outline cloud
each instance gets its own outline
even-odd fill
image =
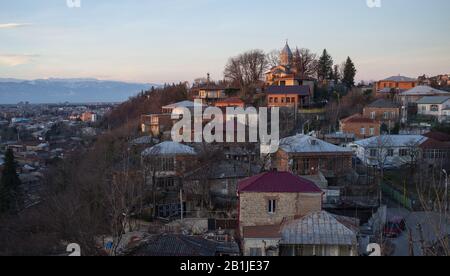
[[[0,29],[10,29],[14,28],[25,27],[30,25],[32,24],[26,23],[3,23],[5,24],[0,24]]]
[[[29,63],[37,56],[35,55],[0,55],[0,67],[1,65],[5,66],[12,67]]]

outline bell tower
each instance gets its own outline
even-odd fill
[[[293,58],[293,54],[288,44],[288,41],[286,41],[286,45],[285,46],[281,52],[280,57],[281,65],[285,66],[289,66],[292,64]]]

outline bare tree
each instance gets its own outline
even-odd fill
[[[263,51],[259,50],[251,50],[240,55],[236,57],[231,58],[225,68],[224,75],[227,80],[239,85],[244,95],[247,96],[251,90],[257,83],[263,79],[264,73],[268,66],[268,62],[266,56]]]
[[[297,71],[298,77],[299,77],[303,79],[309,78],[313,78],[317,76],[318,62],[317,55],[311,52],[309,49],[305,48],[300,48],[302,49],[297,48],[294,54],[294,65]]]
[[[267,60],[268,66],[273,67],[279,66],[281,62],[280,57],[281,51],[279,50],[274,50],[267,54]]]

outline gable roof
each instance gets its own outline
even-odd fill
[[[179,102],[168,105],[162,107],[162,109],[168,109],[185,108],[193,108],[197,105],[205,106],[202,104],[196,104],[195,102],[191,101],[181,101],[183,102]]]
[[[296,85],[294,86],[270,86],[266,88],[266,92],[267,94],[278,95],[283,95],[287,94],[296,95],[306,96],[310,95],[310,87],[305,85]]]
[[[383,135],[381,136],[377,136],[355,142],[355,144],[365,148],[370,148],[380,147],[380,145],[384,147],[409,147],[413,145],[420,145],[425,142],[429,138],[419,135]]]
[[[160,235],[149,240],[131,252],[131,256],[181,256],[185,257],[190,256],[216,256],[218,253],[239,254],[239,249],[236,243],[232,242],[220,243],[213,241],[207,240],[201,237],[194,236],[174,235]]]
[[[244,192],[263,193],[310,193],[321,194],[322,190],[316,186],[313,182],[288,172],[267,172],[246,179],[239,182],[238,192],[240,193]]]
[[[364,117],[360,114],[355,114],[351,116],[343,119],[342,118],[341,123],[359,123],[376,124],[381,124],[380,122],[374,119]]]
[[[366,106],[369,108],[398,108],[401,107],[397,104],[391,101],[389,101],[385,99],[379,99]]]
[[[417,104],[441,104],[446,102],[450,100],[450,96],[433,96],[431,97],[424,97],[418,101],[417,100]]]
[[[173,142],[171,142],[167,141],[169,142],[164,142],[147,149],[142,152],[142,156],[149,156],[153,155],[157,156],[166,155],[196,155],[196,152],[194,148],[179,143]]]
[[[282,239],[281,244],[292,245],[345,245],[352,246],[357,245],[357,233],[336,219],[336,217],[329,213],[324,211],[312,213],[302,218],[288,222],[284,224],[281,231]]]
[[[402,96],[410,96],[431,95],[429,96],[436,95],[446,95],[446,94],[450,95],[450,92],[445,91],[436,89],[429,86],[421,85],[423,86],[417,86],[409,90],[405,91],[400,94]]]
[[[290,153],[353,153],[353,150],[337,146],[311,136],[303,135],[302,134],[294,136],[285,138],[280,141],[280,148],[284,151]]]
[[[382,81],[386,81],[401,82],[414,82],[418,80],[416,79],[403,76],[399,76],[401,75],[397,76],[392,76],[388,78],[382,80]]]
[[[423,135],[424,136],[438,141],[445,142],[450,142],[450,135],[447,134],[442,132],[436,131],[432,131],[430,132]]]

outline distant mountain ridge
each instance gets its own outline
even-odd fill
[[[20,102],[41,103],[83,102],[87,103],[92,102],[122,102],[144,90],[148,90],[152,87],[158,88],[162,85],[150,83],[136,83],[95,79],[91,78],[60,79],[56,78],[29,80],[23,80],[11,78],[0,78],[0,104],[15,104]]]

